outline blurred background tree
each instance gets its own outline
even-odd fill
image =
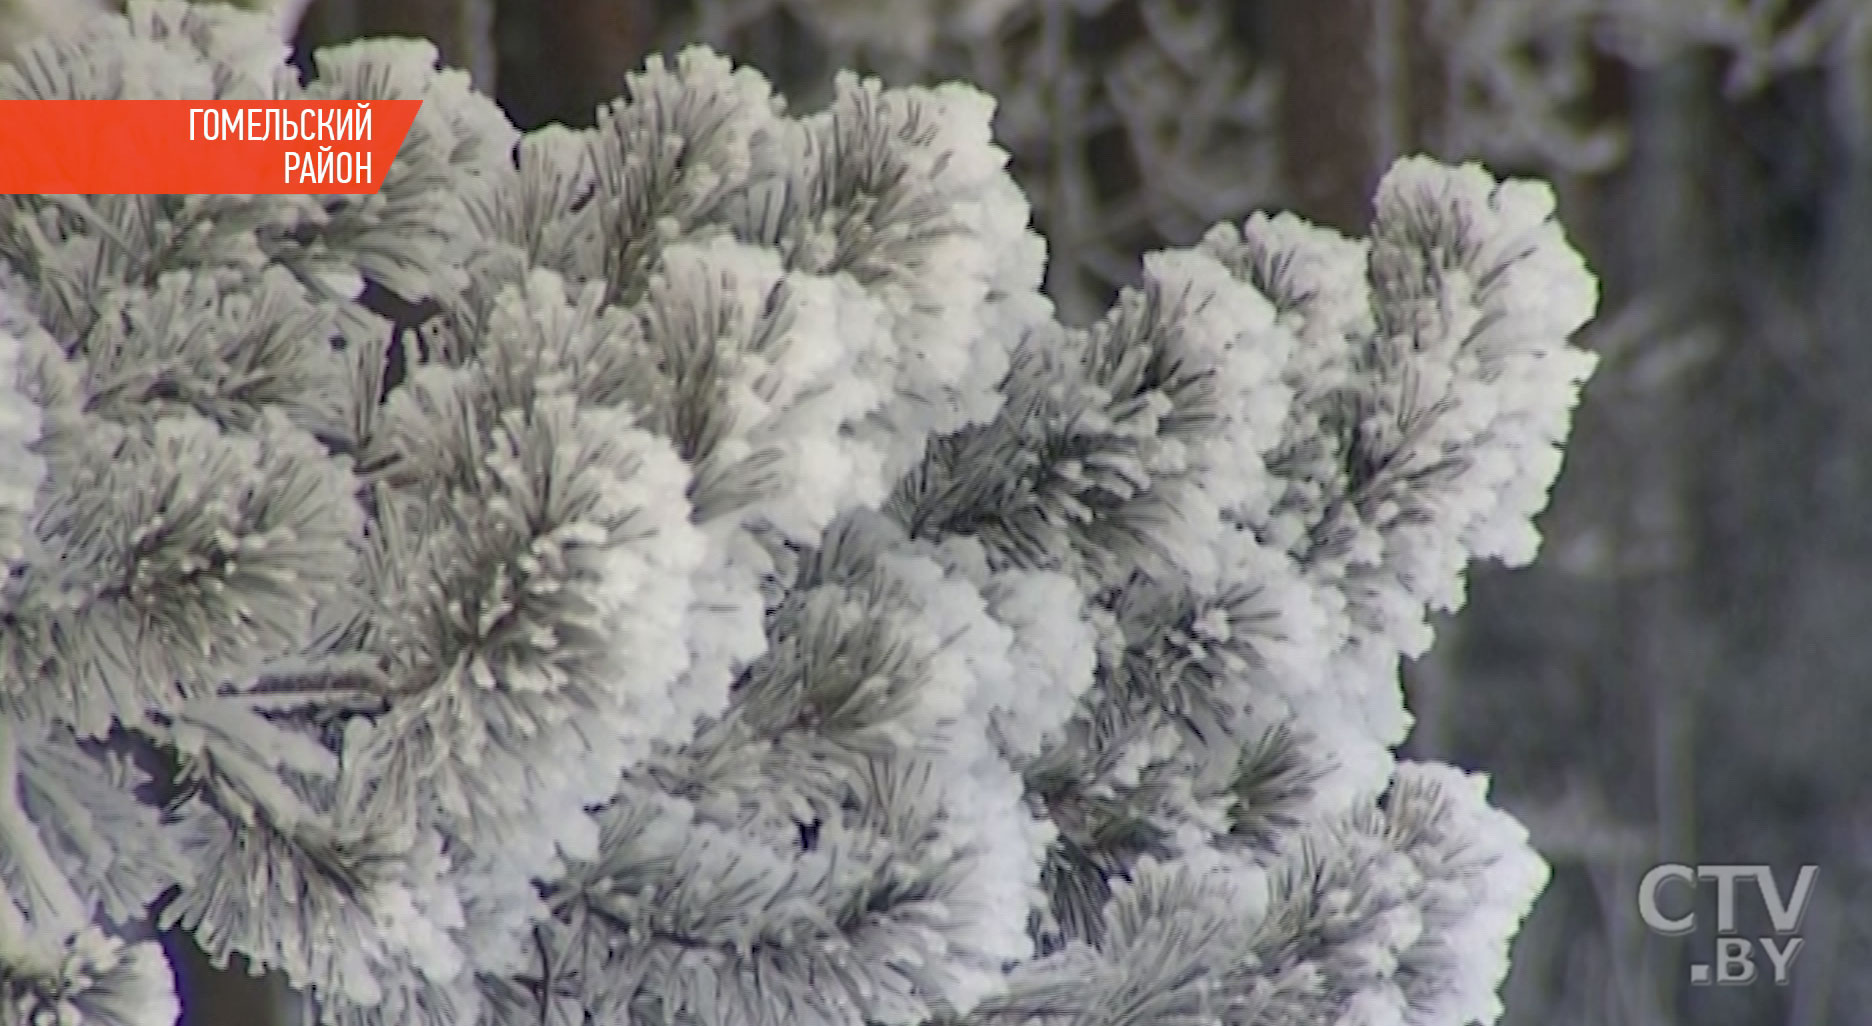
[[[1556,877],[1521,938],[1506,996],[1509,1026],[1847,1026],[1872,1023],[1872,873],[1872,747],[1859,742],[1872,708],[1872,402],[1872,2],[1844,0],[323,0],[251,0],[274,9],[300,52],[360,35],[422,34],[499,99],[518,125],[585,124],[648,53],[705,41],[764,69],[799,106],[815,106],[840,66],[898,81],[967,78],[1001,98],[998,128],[1054,248],[1048,286],[1068,318],[1099,310],[1145,248],[1190,244],[1210,223],[1278,207],[1357,232],[1381,169],[1414,150],[1555,180],[1564,220],[1604,280],[1605,304],[1592,341],[1602,356],[1545,529],[1549,555],[1531,571],[1477,575],[1461,633],[1444,624],[1436,651],[1411,669],[1414,753],[1493,769],[1501,801],[1530,825]],[[1686,967],[1712,950],[1708,914],[1692,938],[1657,938],[1638,923],[1634,890],[1645,868],[1661,862],[1817,863],[1823,868],[1790,987],[1692,988]],[[96,0],[0,0],[0,45],[95,10]],[[267,989],[201,979],[227,1000],[190,1006],[197,1022],[254,1023]]]

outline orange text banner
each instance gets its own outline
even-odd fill
[[[284,101],[66,100],[62,101],[0,101],[0,193],[113,194],[371,194],[377,191],[418,112],[421,101]]]

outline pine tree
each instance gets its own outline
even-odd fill
[[[1469,560],[1526,561],[1589,355],[1569,345],[1596,295],[1543,186],[1407,159],[1384,179],[1367,241],[1264,215],[1144,260],[1142,281],[1093,324],[1062,324],[1040,291],[1047,252],[990,132],[991,100],[965,87],[892,88],[846,75],[826,110],[793,116],[755,72],[700,48],[648,63],[591,129],[520,132],[420,41],[364,41],[322,51],[302,84],[264,18],[165,1],[26,48],[0,75],[0,98],[421,98],[423,111],[376,196],[7,196],[0,226],[0,840],[0,1025],[159,1026],[182,1007],[151,927],[185,929],[212,959],[280,972],[332,1026],[580,1024],[1457,1024],[1493,1020],[1509,942],[1547,870],[1476,774],[1392,759],[1408,727],[1397,669],[1429,645],[1428,612],[1458,608]],[[425,305],[421,327],[400,333],[375,296]]]

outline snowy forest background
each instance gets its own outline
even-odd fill
[[[1872,486],[1872,346],[1872,5],[1860,0],[449,0],[319,0],[279,14],[302,50],[362,35],[423,34],[497,98],[517,125],[583,124],[646,54],[703,41],[760,67],[804,107],[824,98],[835,68],[851,66],[900,82],[966,78],[1001,98],[998,130],[1053,249],[1048,287],[1069,319],[1099,311],[1148,247],[1191,244],[1205,226],[1259,209],[1284,209],[1359,234],[1378,175],[1397,155],[1419,151],[1555,181],[1563,223],[1604,283],[1602,313],[1585,340],[1603,359],[1582,403],[1535,567],[1511,572],[1477,568],[1467,611],[1408,674],[1417,727],[1404,754],[1490,770],[1497,802],[1528,824],[1555,877],[1520,936],[1504,998],[1509,1026],[1751,1026],[1872,1023],[1872,889],[1872,748],[1859,740],[1872,708]],[[1690,988],[1685,969],[1710,940],[1655,937],[1636,920],[1636,879],[1658,861],[1813,863],[1823,868],[1791,987]],[[199,975],[189,981],[191,1023],[251,1023],[268,1001],[267,985]],[[9,38],[80,11],[75,0],[5,0]]]

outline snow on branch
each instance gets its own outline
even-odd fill
[[[1592,312],[1593,286],[1541,187],[1412,159],[1385,179],[1371,239],[1351,241],[1283,216],[1218,227],[1198,246],[1151,253],[1102,317],[1067,325],[1042,290],[1048,255],[980,92],[839,77],[823,110],[792,115],[760,75],[704,48],[649,62],[591,129],[520,132],[421,43],[369,40],[319,53],[311,82],[290,75],[264,16],[157,1],[29,47],[0,72],[0,96],[423,98],[423,110],[380,194],[368,197],[20,196],[0,198],[0,855],[0,1022],[157,1026],[180,1007],[161,951],[136,930],[180,927],[215,963],[281,973],[329,1026],[474,1026],[675,1021],[700,1025],[1389,1020],[1452,1026],[1492,1017],[1507,942],[1545,877],[1521,830],[1454,769],[1393,765],[1403,722],[1396,661],[1427,644],[1426,611],[1457,606],[1470,561],[1526,561],[1589,357],[1568,341]],[[365,299],[389,293],[434,314],[400,337]]]

